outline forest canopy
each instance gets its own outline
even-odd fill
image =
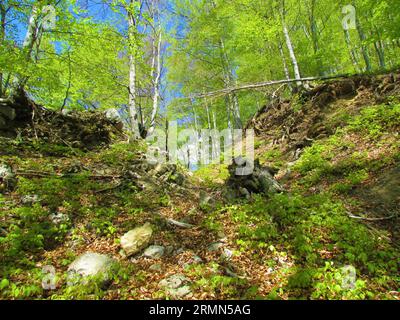
[[[194,95],[243,84],[272,80],[370,72],[395,68],[400,48],[400,5],[397,1],[373,0],[332,1],[328,0],[270,0],[175,0],[171,1],[145,0],[82,1],[78,0],[37,1],[29,0],[5,0],[0,3],[0,96],[11,95],[16,86],[21,86],[38,102],[53,110],[74,109],[86,110],[116,108],[131,128],[144,136],[153,130],[155,126],[164,126],[164,118],[180,119],[187,127],[241,127],[271,96],[278,86],[197,100]],[[292,90],[304,84],[294,82],[284,88]]]

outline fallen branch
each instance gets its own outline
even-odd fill
[[[158,213],[156,213],[157,216],[169,224],[177,226],[183,228],[189,229],[195,227],[194,225],[178,221],[177,221],[173,219],[164,217],[162,214]]]
[[[396,217],[396,215],[393,215],[388,217],[374,218],[370,218],[358,216],[354,215],[350,213],[348,213],[348,216],[351,218],[362,220],[369,221],[379,221],[388,220],[392,219]]]
[[[260,88],[274,85],[294,83],[295,82],[305,82],[314,81],[335,79],[342,78],[348,78],[354,76],[358,76],[361,74],[339,74],[341,75],[336,75],[313,77],[309,77],[298,79],[290,79],[278,80],[262,82],[251,84],[226,88],[201,94],[197,94],[190,97],[191,99],[225,95],[230,94],[234,92],[240,91]]]
[[[166,219],[168,223],[179,227],[189,229],[189,228],[193,228],[194,226],[194,225],[178,221],[168,218],[169,219]]]
[[[59,173],[41,172],[35,171],[24,171],[26,172],[20,171],[13,173],[18,176],[33,177],[61,177],[59,178],[75,176],[79,175],[79,173],[67,173],[63,174]],[[89,175],[88,178],[99,179],[113,179],[122,178],[122,176],[118,175]]]

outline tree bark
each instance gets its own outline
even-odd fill
[[[311,34],[311,38],[313,47],[313,51],[317,61],[318,67],[318,74],[323,76],[324,72],[323,62],[320,55],[319,54],[319,39],[317,22],[315,16],[316,0],[311,0],[310,4],[309,13],[309,18]]]
[[[160,94],[160,90],[159,85],[160,87],[161,67],[161,54],[162,32],[160,26],[158,29],[158,35],[157,46],[155,52],[156,56],[155,61],[155,67],[156,69],[153,74],[153,84],[154,88],[153,103],[152,111],[148,133],[149,134],[150,134],[154,131],[155,125],[156,116],[158,111],[159,98]]]
[[[286,60],[282,46],[281,42],[279,42],[279,50],[282,60],[284,72],[286,79],[288,80],[290,79],[290,75]]]
[[[4,43],[5,39],[5,32],[6,18],[6,14],[7,12],[5,7],[1,2],[0,5],[0,42],[3,43]],[[3,95],[3,74],[4,73],[0,72],[0,97],[4,96]]]
[[[377,53],[378,59],[379,61],[379,65],[381,69],[385,69],[386,67],[385,59],[384,54],[382,43],[379,41],[375,41],[374,43],[374,47]]]
[[[231,125],[230,116],[232,115],[234,123],[234,128],[240,129],[242,128],[242,124],[240,112],[240,108],[237,95],[233,92],[226,100],[228,112],[228,126],[230,129]],[[225,45],[223,39],[221,38],[219,43],[220,47],[221,53],[222,64],[224,72],[224,78],[225,86],[228,87],[234,85],[235,83],[232,73],[232,69],[225,49]]]
[[[25,35],[22,47],[27,65],[32,59],[32,55],[35,44],[38,39],[39,35],[41,34],[39,28],[40,28],[38,19],[39,19],[38,11],[38,7],[34,5],[32,8],[31,14],[28,23],[27,31]],[[16,94],[19,89],[23,89],[29,77],[20,75],[15,77],[12,81],[10,93],[12,95]]]
[[[356,18],[356,27],[361,43],[361,47],[362,53],[365,63],[366,71],[369,72],[372,70],[372,69],[368,52],[368,48],[366,44],[365,45],[366,38],[360,22],[358,16]]]
[[[284,5],[282,5],[282,9],[281,16],[283,32],[286,41],[286,45],[292,62],[294,73],[295,79],[301,79],[301,75],[294,49],[290,36],[286,23],[285,18],[285,14],[286,16]],[[302,85],[302,81],[299,81],[295,83],[299,89]]]
[[[357,56],[353,48],[352,49],[350,34],[348,30],[346,29],[344,29],[345,41],[349,51],[351,59],[356,71],[358,72],[361,71],[359,66],[359,62],[358,61]]]
[[[128,106],[130,119],[131,131],[133,139],[138,139],[140,136],[138,121],[137,104],[137,99],[136,76],[137,78],[136,69],[136,63],[137,47],[136,40],[137,24],[133,7],[136,1],[137,0],[130,0],[130,8],[127,9],[128,15],[128,30],[129,52],[129,95]]]

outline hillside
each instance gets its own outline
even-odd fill
[[[94,113],[86,123],[82,114],[57,116],[57,128],[102,127],[88,148],[86,143],[75,130],[64,131],[61,139],[52,133],[54,114],[33,125],[29,122],[15,137],[1,137],[0,192],[0,297],[11,299],[278,299],[399,299],[399,184],[400,74],[394,73],[386,76],[364,76],[318,84],[305,94],[300,94],[288,100],[278,99],[260,110],[246,126],[256,131],[256,155],[262,165],[268,166],[283,190],[269,193],[249,192],[248,197],[226,197],[231,191],[228,167],[224,165],[208,165],[193,173],[178,165],[157,165],[146,161],[146,146],[144,142],[127,143],[110,122],[99,113]],[[93,277],[84,276],[85,281],[71,281],[71,273],[78,264]],[[354,266],[357,275],[349,280],[344,266]]]

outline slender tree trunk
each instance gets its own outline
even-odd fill
[[[36,42],[39,34],[38,17],[38,9],[35,5],[32,9],[32,12],[29,21],[26,35],[25,36],[23,44],[23,50],[25,50],[26,56],[30,59]]]
[[[168,163],[170,159],[169,154],[168,142],[169,140],[169,125],[168,118],[166,115],[165,121],[165,125],[166,135],[165,144],[166,158],[166,162]]]
[[[208,102],[206,98],[205,99],[205,104],[206,108],[207,118],[208,129],[211,129],[211,124],[210,115]]]
[[[221,56],[224,73],[224,80],[226,88],[235,84],[234,78],[232,74],[232,68],[229,61],[228,57],[226,53],[225,46],[223,39],[221,37],[220,42]],[[232,93],[226,101],[229,105],[230,110],[229,115],[232,114],[233,119],[235,128],[240,129],[242,128],[242,123],[240,113],[240,108],[238,98],[236,93]],[[227,123],[230,124],[230,118]]]
[[[202,157],[202,153],[200,141],[201,137],[201,131],[199,127],[198,120],[198,118],[195,107],[193,101],[192,104],[192,108],[194,115],[194,123],[195,129],[197,136],[196,151],[197,149],[197,164],[200,164],[201,162]]]
[[[377,40],[374,43],[374,47],[376,51],[378,57],[379,65],[381,69],[385,69],[386,68],[385,55],[385,51],[384,46],[381,35],[378,28],[375,26],[374,25],[374,29],[377,36]]]
[[[132,7],[126,11],[128,11],[128,27],[129,55],[129,98],[128,105],[132,135],[133,138],[136,139],[140,137],[140,133],[139,129],[137,107],[137,95],[136,80],[137,76],[136,71],[136,63],[137,47],[136,40],[137,25],[134,11],[132,13],[133,8]],[[137,0],[130,0],[131,7]]]
[[[232,129],[231,118],[231,107],[230,96],[228,95],[226,95],[225,98],[226,111],[227,117],[227,125],[229,129]]]
[[[5,39],[5,33],[6,17],[6,13],[7,13],[6,9],[2,3],[0,3],[0,42],[3,43],[4,43]],[[4,73],[0,72],[0,97],[4,96],[3,95],[3,74]]]
[[[243,127],[240,113],[240,109],[239,102],[237,94],[232,94],[233,112],[235,124],[235,129],[242,129],[242,127]]]
[[[317,24],[315,18],[315,12],[316,0],[311,0],[310,19],[310,23],[311,35],[312,39],[313,47],[314,54],[317,54],[319,50],[318,35]]]
[[[365,44],[366,38],[365,34],[363,30],[360,22],[357,16],[356,19],[356,27],[359,37],[361,43],[361,47],[362,53],[364,60],[367,73],[368,71],[369,73],[372,69],[369,56],[368,49],[367,45]]]
[[[345,41],[348,48],[350,54],[351,60],[357,72],[360,71],[359,63],[355,52],[353,48],[352,49],[350,34],[348,30],[346,29],[344,29]]]
[[[301,76],[297,60],[292,43],[286,24],[283,21],[283,31],[285,38],[287,47],[292,63],[294,71],[295,79],[301,79]],[[296,82],[297,86],[300,87],[301,87],[302,83],[300,82]]]
[[[317,22],[315,18],[315,14],[316,0],[311,0],[310,7],[310,14],[309,16],[311,33],[311,37],[313,48],[314,55],[316,55],[317,62],[318,66],[318,72],[319,76],[324,74],[323,67],[323,62],[321,58],[322,57],[317,54],[319,53],[318,30]]]
[[[383,48],[381,43],[379,42],[381,41],[375,41],[374,43],[374,47],[376,51],[378,58],[379,62],[379,66],[381,69],[385,69],[386,67],[385,59],[384,54]]]
[[[161,28],[159,28],[158,33],[157,47],[155,51],[156,51],[156,60],[155,58],[156,69],[153,74],[154,78],[153,77],[154,90],[153,101],[152,114],[151,114],[149,130],[148,134],[151,134],[154,130],[155,126],[155,122],[158,109],[160,90],[159,85],[160,87],[161,67],[161,49],[162,37]]]
[[[38,7],[34,5],[29,19],[27,30],[23,43],[22,47],[27,65],[32,59],[33,49],[41,33],[38,19],[39,19],[38,11]],[[18,88],[23,88],[28,80],[28,76],[20,76],[15,77],[12,82],[11,89],[11,95],[15,94]]]
[[[215,129],[216,131],[217,127],[216,120],[215,112],[213,109],[212,113],[213,123],[213,129]]]
[[[291,79],[290,78],[290,74],[286,60],[283,49],[282,44],[279,40],[279,45],[278,45],[283,65],[284,73],[287,80]]]

